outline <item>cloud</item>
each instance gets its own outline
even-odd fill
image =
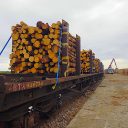
[[[96,54],[96,56],[105,62],[106,66],[106,60],[110,60],[114,57],[117,60],[124,60],[121,62],[119,61],[119,65],[122,69],[122,67],[128,67],[128,63],[127,62],[128,58],[128,54],[126,54],[128,50],[128,16],[127,18],[128,12],[128,1],[126,0],[90,0],[64,0],[66,1],[60,0],[23,0],[7,0],[3,1],[1,0],[0,9],[0,17],[1,15],[0,24],[0,43],[1,41],[0,49],[3,47],[6,41],[9,37],[11,33],[11,27],[22,20],[29,24],[34,26],[38,20],[42,20],[42,21],[51,23],[59,20],[64,19],[68,21],[70,25],[70,32],[75,35],[77,32],[81,37],[81,49],[92,49]],[[11,51],[11,41],[0,58],[0,67],[5,70],[8,68],[9,62],[9,54]]]
[[[0,57],[0,71],[5,71],[9,70],[9,59],[4,57]]]

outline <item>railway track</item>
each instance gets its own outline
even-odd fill
[[[32,128],[56,128],[54,127],[59,128],[64,128],[68,125],[71,120],[79,110],[82,106],[92,93],[93,93],[100,82],[99,83],[93,84],[91,87],[87,88],[86,89],[84,93],[82,94],[81,94],[70,92],[67,94],[63,95],[61,108],[57,109],[57,110],[50,113],[51,114],[46,115],[46,119],[44,116],[44,118],[40,118],[40,123],[38,124],[34,127]]]

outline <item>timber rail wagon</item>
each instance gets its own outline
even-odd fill
[[[52,110],[55,106],[59,107],[63,96],[70,96],[71,92],[74,94],[84,94],[86,90],[94,85],[100,81],[103,77],[103,66],[99,59],[96,59],[94,54],[91,50],[87,51],[80,52],[80,36],[76,35],[74,38],[69,32],[69,25],[66,21],[62,20],[62,22],[53,23],[52,25],[38,21],[35,27],[30,26],[23,22],[12,27],[12,34],[5,46],[0,54],[0,56],[12,36],[12,52],[10,55],[10,64],[11,74],[0,74],[0,128],[33,128],[35,124],[36,115],[37,116],[43,113],[47,113]],[[16,123],[21,126],[10,126],[10,122],[12,125],[12,122]]]
[[[35,110],[40,108],[40,111],[45,112],[45,111],[49,111],[57,102],[57,100],[60,94],[63,94],[64,91],[72,91],[75,93],[82,93],[88,86],[97,82],[103,78],[103,73],[99,73],[95,74],[85,74],[77,76],[75,76],[63,77],[59,78],[59,83],[54,90],[52,87],[55,85],[56,81],[53,77],[48,79],[42,78],[42,76],[38,76],[30,74],[8,74],[0,75],[0,120],[1,122],[5,122],[13,120],[28,113],[29,109],[30,106],[35,109]]]

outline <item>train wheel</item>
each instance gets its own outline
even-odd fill
[[[0,122],[0,128],[5,128],[5,123],[4,122]]]
[[[38,125],[40,119],[39,118],[39,113],[38,112],[35,112],[31,113],[29,115],[25,116],[24,121],[24,128],[32,128],[36,126],[37,125]]]
[[[11,121],[7,125],[9,126],[7,128],[25,128],[23,127],[23,118],[18,119]],[[5,128],[6,128],[6,127]]]

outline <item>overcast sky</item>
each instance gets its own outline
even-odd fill
[[[44,22],[52,23],[62,19],[64,19],[69,22],[70,26],[70,31],[73,35],[77,34],[81,36],[81,49],[91,49],[96,53],[96,57],[100,58],[103,62],[106,68],[109,64],[112,58],[116,59],[118,67],[121,68],[128,68],[128,0],[0,0],[0,43],[1,41],[0,50],[1,50],[5,43],[8,39],[11,34],[11,26],[22,21],[26,22],[27,24],[35,26],[37,21],[41,20]],[[11,41],[0,58],[0,70],[7,70],[9,66],[9,55],[11,52]]]

